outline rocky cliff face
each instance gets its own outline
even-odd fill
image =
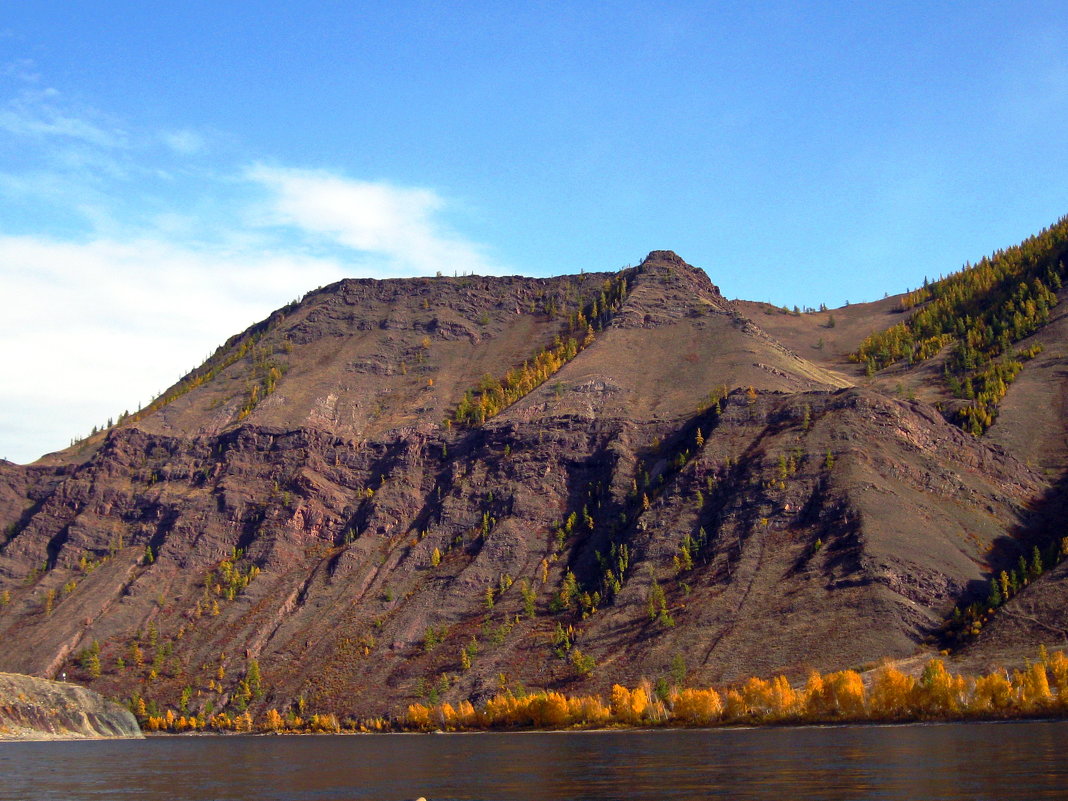
[[[929,406],[849,386],[842,373],[806,361],[743,316],[703,275],[670,252],[654,252],[640,267],[621,272],[550,279],[480,278],[345,281],[315,293],[233,340],[146,413],[36,467],[0,466],[0,512],[8,531],[0,549],[0,668],[49,676],[65,668],[109,695],[146,698],[192,710],[299,705],[356,716],[384,712],[423,696],[479,699],[505,685],[595,690],[684,671],[688,681],[711,682],[780,670],[794,675],[912,654],[987,573],[990,560],[1028,525],[1028,504],[1046,485],[1029,467],[950,426]],[[519,384],[524,365],[571,339],[577,352],[545,381],[478,425],[451,423],[456,405],[485,396],[486,377]]]
[[[9,673],[0,673],[0,739],[84,739],[107,738],[139,738],[143,736],[133,715],[125,708],[102,698],[99,694],[80,686]]]

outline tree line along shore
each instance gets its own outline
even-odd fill
[[[1035,660],[1014,671],[999,669],[983,675],[952,673],[941,659],[928,660],[920,676],[913,676],[887,664],[872,671],[867,680],[857,671],[811,672],[804,684],[795,687],[782,675],[769,679],[753,677],[728,688],[680,688],[646,681],[633,688],[615,684],[607,701],[599,695],[570,696],[556,691],[503,690],[477,708],[469,701],[431,704],[415,703],[396,716],[357,719],[293,708],[283,712],[272,707],[255,716],[251,712],[186,715],[169,708],[161,714],[145,715],[142,699],[134,710],[146,732],[215,732],[312,733],[652,727],[700,727],[738,725],[987,720],[1068,716],[1068,656],[1041,648]]]

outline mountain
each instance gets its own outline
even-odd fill
[[[637,268],[545,279],[467,277],[343,281],[313,292],[225,343],[211,358],[148,406],[79,444],[27,466],[0,463],[0,669],[51,677],[64,670],[107,695],[197,711],[302,707],[356,717],[395,711],[420,697],[481,700],[506,685],[604,692],[613,683],[665,678],[703,684],[781,672],[789,676],[912,657],[948,646],[1017,661],[1051,638],[1042,626],[999,636],[984,607],[992,578],[1051,542],[1060,507],[1064,438],[1038,436],[1036,426],[1063,429],[1063,308],[1059,302],[1031,337],[1045,344],[1005,391],[998,418],[980,437],[962,430],[940,363],[870,365],[858,359],[871,332],[889,331],[936,301],[929,298],[904,311],[903,297],[795,315],[766,305],[726,300],[703,272],[668,251],[654,251]],[[1030,574],[1003,610],[1033,594],[1061,592],[1061,569]]]

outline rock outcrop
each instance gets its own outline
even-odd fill
[[[77,685],[41,679],[18,674],[0,673],[0,740],[131,738],[143,737],[134,716],[126,708],[105,699],[95,692]]]

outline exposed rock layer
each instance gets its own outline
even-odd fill
[[[76,685],[9,673],[0,673],[0,740],[128,738],[139,738],[143,736],[134,717],[126,708],[102,698],[98,693]]]

